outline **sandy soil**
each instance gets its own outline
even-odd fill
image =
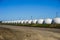
[[[52,28],[53,29],[47,28],[39,28],[29,27],[17,26],[4,25],[0,25],[0,40],[60,40],[60,29],[54,29]]]

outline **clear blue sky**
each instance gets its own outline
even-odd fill
[[[58,16],[60,16],[60,4],[60,0],[0,0],[0,20],[11,20],[24,19],[30,19],[32,15],[34,20],[35,19],[38,18],[36,19],[43,18],[54,18],[56,16],[56,12],[58,12],[59,13]]]

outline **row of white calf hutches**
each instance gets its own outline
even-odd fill
[[[28,24],[32,24],[32,21],[34,20],[30,20],[29,19]]]
[[[14,23],[20,23],[22,21],[20,20],[16,20],[18,21],[14,21]]]
[[[21,24],[24,24],[24,20],[21,20]]]
[[[17,20],[13,21],[13,23],[19,23],[18,19],[17,21],[15,21]]]
[[[43,24],[44,19],[40,19],[36,22],[39,24]]]
[[[60,18],[55,18],[53,19],[54,23],[59,24],[60,24]]]
[[[36,24],[44,24],[42,23],[47,24],[51,24],[52,22],[58,24],[60,24],[60,18],[56,18],[52,19],[49,18],[45,19],[41,19],[29,20],[21,20],[9,21],[2,21],[2,23],[16,23],[27,24],[33,24],[31,23]]]
[[[36,19],[31,21],[33,22],[31,23],[36,24],[38,20]]]
[[[28,21],[30,20],[25,20],[25,22],[23,23],[28,24]]]
[[[48,18],[44,20],[44,23],[47,24],[51,24],[52,23],[52,19]]]

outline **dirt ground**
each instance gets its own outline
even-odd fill
[[[4,25],[0,25],[0,40],[60,40],[60,29],[54,29],[44,28],[40,28],[28,27],[16,26]]]

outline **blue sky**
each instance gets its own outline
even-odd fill
[[[12,20],[25,19],[31,19],[31,15],[33,19],[46,18],[54,18],[56,16],[56,12],[58,12],[58,16],[60,17],[60,0],[0,0],[0,20]]]

